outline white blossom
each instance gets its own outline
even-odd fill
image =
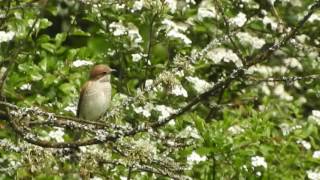
[[[195,139],[199,139],[200,137],[199,133],[196,128],[195,128],[191,126],[187,126],[184,130],[179,133],[178,136],[184,138],[189,138],[191,137]]]
[[[14,143],[6,139],[0,139],[0,147],[2,148],[6,147],[5,148],[12,150],[11,151],[19,152],[21,151],[21,147],[16,146]]]
[[[310,40],[310,37],[304,34],[300,34],[302,35],[297,35],[295,38],[296,40],[302,43],[306,43],[307,40]]]
[[[290,128],[293,130],[293,131],[299,129],[303,128],[302,127],[301,125],[296,125]]]
[[[74,104],[70,104],[64,108],[65,111],[72,112],[75,116],[77,111],[77,106]]]
[[[133,106],[134,110],[137,114],[141,114],[145,117],[147,117],[147,118],[151,116],[151,110],[153,109],[153,105],[150,103],[145,104],[143,107],[139,106],[141,107],[137,107]]]
[[[139,53],[134,54],[130,55],[132,56],[132,61],[134,62],[138,62],[142,59],[142,55]]]
[[[90,178],[90,180],[103,180],[103,178],[97,176],[93,176],[95,177]]]
[[[6,14],[2,11],[0,11],[0,16],[1,20],[3,18],[5,18]]]
[[[302,4],[301,0],[286,0],[289,1],[293,6],[300,7],[302,6]]]
[[[312,110],[312,113],[308,118],[309,121],[314,122],[318,125],[320,125],[320,111],[318,110]]]
[[[167,34],[167,36],[175,38],[180,39],[186,44],[191,44],[192,42],[187,36],[182,33],[181,34],[178,30],[177,32],[177,29],[174,29],[170,30]]]
[[[318,170],[309,170],[308,169],[307,174],[308,179],[313,180],[320,180],[320,171]]]
[[[188,45],[192,43],[192,41],[184,34],[182,33],[186,31],[188,27],[182,23],[178,24],[168,19],[164,19],[162,22],[167,32],[167,36],[170,37],[182,40],[184,43]]]
[[[163,105],[156,105],[154,109],[159,112],[160,112],[159,120],[162,120],[168,117],[172,114],[176,112],[176,110],[170,107]]]
[[[262,65],[254,65],[256,66],[252,66],[248,69],[247,73],[250,74],[255,74],[253,73],[257,72],[261,74],[265,77],[267,77],[273,74],[273,69],[271,67]]]
[[[141,10],[144,6],[144,0],[137,0],[139,1],[135,1],[134,3],[131,11],[133,12]]]
[[[142,154],[146,156],[153,156],[157,154],[157,149],[153,142],[149,141],[150,140],[140,138],[140,139],[134,142],[133,148],[137,150]]]
[[[286,123],[283,123],[279,125],[279,126],[281,130],[283,135],[285,136],[289,135],[292,131],[294,131],[298,129],[300,129],[303,127],[300,125],[290,126],[290,125]]]
[[[186,0],[186,3],[189,4],[196,4],[195,0]]]
[[[12,40],[15,35],[15,33],[11,31],[7,32],[4,31],[0,31],[0,43],[3,42],[7,42],[11,40]]]
[[[265,94],[268,95],[272,94],[271,93],[270,89],[269,88],[266,83],[262,83],[260,86],[261,91]]]
[[[58,142],[64,142],[64,137],[63,139],[64,133],[64,129],[62,128],[56,127],[54,128],[55,130],[50,131],[48,135],[50,138],[54,139]]]
[[[181,84],[178,84],[174,85],[173,89],[171,91],[172,94],[178,96],[188,97],[188,93],[187,92]]]
[[[242,62],[236,54],[232,52],[233,51],[228,49],[222,48],[216,48],[208,52],[206,56],[210,59],[216,64],[220,63],[221,62],[233,62],[237,67],[241,67],[243,66]]]
[[[114,36],[118,36],[125,35],[127,31],[127,28],[123,25],[121,21],[119,22],[112,22],[109,26],[111,33],[112,31]]]
[[[238,125],[233,125],[235,126],[232,126],[228,128],[228,132],[232,134],[232,135],[236,135],[244,132],[244,129]]]
[[[107,55],[111,56],[115,55],[116,51],[113,49],[108,48],[107,51]]]
[[[281,130],[283,135],[285,136],[289,135],[289,134],[291,131],[290,125],[286,123],[283,123],[279,125],[279,126]]]
[[[7,68],[5,67],[1,67],[0,70],[0,78],[1,80],[4,74],[7,70]]]
[[[164,1],[169,8],[171,13],[174,13],[176,11],[177,7],[177,1],[175,0],[166,0]]]
[[[213,84],[211,83],[209,83],[206,81],[197,77],[193,77],[190,76],[186,77],[187,80],[193,84],[193,88],[199,93],[202,93],[208,90],[212,87],[213,87]]]
[[[312,157],[316,159],[319,159],[320,157],[320,151],[318,150],[319,151],[314,151]]]
[[[168,122],[168,125],[173,126],[177,123],[174,122],[176,121],[172,119]]]
[[[139,32],[139,29],[135,26],[132,24],[130,24],[128,28],[128,35],[131,41],[135,43],[136,44],[142,43],[143,41],[143,40]]]
[[[96,135],[96,139],[100,140],[98,141],[102,141],[106,140],[106,138],[108,134],[107,132],[101,129],[99,130],[97,130],[95,131]]]
[[[145,86],[146,90],[151,90],[152,86],[154,81],[151,79],[147,79],[145,82]]]
[[[93,154],[99,154],[105,156],[105,158],[110,158],[111,155],[108,153],[98,145],[91,145],[89,146],[83,146],[79,147],[80,151],[84,153]]]
[[[252,66],[248,69],[247,73],[250,74],[254,74],[255,72],[259,73],[265,77],[267,77],[271,76],[276,73],[280,74],[284,74],[288,70],[285,66],[281,66],[273,67],[262,65],[254,65],[256,66]]]
[[[115,9],[117,10],[121,10],[125,8],[125,4],[121,4],[117,3],[115,5]]]
[[[251,163],[253,167],[257,167],[261,166],[262,167],[267,168],[267,164],[264,157],[260,156],[255,156],[251,158]]]
[[[300,62],[295,58],[287,58],[283,60],[284,62],[288,67],[295,68],[301,71],[303,68]]]
[[[85,60],[77,60],[75,61],[71,64],[75,67],[79,67],[84,66],[93,65],[93,62]]]
[[[318,14],[312,14],[308,20],[309,22],[313,23],[315,21],[320,21],[320,15]]]
[[[278,96],[280,97],[278,98],[288,101],[292,101],[293,99],[293,98],[290,94],[285,91],[284,86],[283,84],[279,84],[275,87],[274,92],[274,94]]]
[[[235,35],[239,38],[239,39],[241,43],[245,44],[249,44],[250,45],[255,49],[259,49],[266,43],[264,39],[261,39],[257,37],[255,37],[246,32],[240,32]]]
[[[303,140],[299,140],[298,139],[297,144],[301,144],[306,150],[310,150],[311,148],[311,144],[307,141]]]
[[[212,18],[216,17],[216,14],[217,16],[215,9],[213,8],[208,9],[210,8],[199,7],[201,8],[198,8],[197,18],[201,21],[205,18]]]
[[[241,12],[239,12],[236,17],[232,18],[229,20],[230,24],[240,27],[244,25],[247,20],[246,16],[247,15]]]
[[[20,90],[31,90],[32,85],[29,83],[25,84],[24,83],[21,87],[20,85]]]
[[[269,24],[270,25],[272,30],[276,30],[278,25],[276,21],[274,19],[267,16],[264,16],[263,20],[262,21],[264,25],[268,25]]]
[[[196,164],[200,162],[208,160],[207,159],[207,157],[205,156],[201,156],[194,151],[193,150],[192,154],[187,157],[188,164],[191,165],[195,163]]]
[[[243,165],[242,167],[241,165],[241,169],[242,169],[247,172],[248,172],[248,168],[247,165]]]
[[[274,2],[277,0],[268,0],[268,2],[272,5],[274,5]]]
[[[138,107],[134,109],[135,112],[139,114],[141,114],[146,117],[150,117],[151,115],[150,111],[149,111],[145,109],[142,108],[144,107]]]
[[[176,72],[175,70],[175,75],[177,75],[179,77],[183,77],[184,75],[184,71],[182,70],[177,70]]]

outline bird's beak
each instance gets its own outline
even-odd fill
[[[115,69],[111,69],[111,72],[116,72],[118,70]]]

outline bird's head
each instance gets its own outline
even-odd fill
[[[95,65],[92,69],[90,73],[90,80],[101,81],[105,82],[106,81],[110,81],[110,79],[111,73],[115,71],[115,70],[111,68],[107,65],[99,64],[100,65]]]

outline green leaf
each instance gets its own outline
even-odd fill
[[[47,42],[51,41],[50,40],[50,36],[49,35],[43,34],[44,35],[40,35],[37,39],[37,43],[39,44]]]
[[[41,73],[37,71],[33,71],[33,73],[32,71],[30,76],[33,82],[34,81],[38,81],[42,79],[43,78],[42,74],[39,74]]]
[[[48,87],[54,83],[55,83],[55,82],[57,79],[57,77],[51,74],[47,73],[43,80],[44,86],[45,88]]]
[[[56,47],[58,47],[66,40],[67,34],[65,33],[58,33],[55,37],[56,45],[55,43]]]
[[[209,155],[212,153],[212,147],[200,147],[196,149],[196,151],[198,154],[202,156]]]
[[[68,94],[76,92],[76,90],[74,86],[72,86],[74,85],[69,83],[65,83],[61,85],[60,84],[59,89],[66,94]]]
[[[194,118],[195,125],[199,133],[200,131],[200,134],[204,134],[202,133],[206,132],[206,126],[205,122],[201,117],[197,116]]]
[[[56,46],[54,44],[48,43],[43,43],[42,42],[41,47],[51,53],[54,53],[56,49]]]
[[[39,27],[41,29],[45,29],[53,24],[48,20],[49,19],[43,18],[41,20],[40,18]]]

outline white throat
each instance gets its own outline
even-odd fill
[[[106,75],[98,79],[97,81],[101,83],[110,82],[111,76],[110,74],[106,74]]]

